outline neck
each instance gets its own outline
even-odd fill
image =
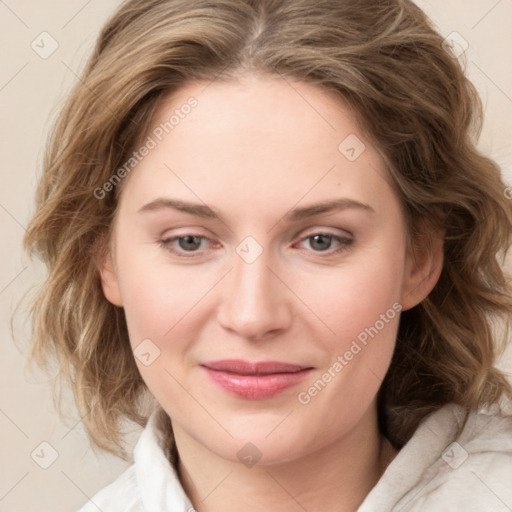
[[[346,511],[355,511],[378,480],[396,453],[389,442],[380,435],[377,425],[376,411],[368,411],[369,417],[363,419],[345,436],[327,443],[320,449],[292,461],[272,465],[247,467],[240,463],[219,456],[175,426],[174,431],[179,454],[179,474],[181,482],[194,507],[197,512],[229,512],[247,509],[248,502],[252,511],[278,510],[284,512],[301,510]]]

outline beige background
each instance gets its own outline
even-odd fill
[[[27,1],[0,0],[0,31],[3,49],[0,76],[0,107],[2,116],[0,210],[2,257],[0,268],[1,345],[0,398],[0,511],[25,512],[48,510],[59,512],[75,510],[98,490],[117,476],[128,465],[110,456],[93,452],[89,447],[79,419],[71,406],[67,423],[60,419],[55,412],[48,377],[41,372],[30,373],[25,367],[26,327],[21,319],[16,325],[18,345],[14,345],[9,328],[9,318],[22,293],[43,274],[37,263],[33,266],[22,253],[20,244],[32,207],[36,178],[50,121],[54,118],[67,90],[77,79],[76,74],[80,69],[103,22],[119,2],[113,0]],[[483,97],[487,116],[480,148],[502,164],[507,182],[512,183],[512,68],[510,58],[512,47],[512,0],[422,0],[417,3],[426,10],[444,37],[456,30],[470,44],[465,56],[468,72]],[[58,44],[57,50],[45,60],[31,48],[31,43],[39,44],[39,52],[51,50],[51,38],[39,35],[46,30]],[[52,461],[52,456],[58,457],[46,470],[40,466]],[[511,357],[502,360],[509,368]],[[41,37],[46,38],[42,49]]]

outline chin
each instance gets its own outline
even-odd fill
[[[297,426],[288,421],[294,414],[290,414],[291,407],[279,414],[263,414],[263,418],[259,418],[257,413],[240,418],[241,422],[232,422],[227,428],[234,438],[225,436],[212,446],[212,451],[216,451],[219,456],[236,463],[241,463],[249,467],[255,464],[259,466],[272,466],[287,463],[297,459],[308,453],[308,447],[313,451],[315,442],[320,438],[314,434],[308,436],[306,432],[296,428]]]

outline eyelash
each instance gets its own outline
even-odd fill
[[[300,242],[313,238],[316,236],[323,236],[328,237],[338,242],[341,245],[335,250],[328,249],[324,251],[311,251],[320,255],[324,254],[328,257],[332,257],[348,250],[354,241],[353,239],[336,235],[332,233],[322,231],[313,233],[301,239]],[[181,258],[185,258],[190,259],[198,257],[200,255],[200,251],[188,251],[178,251],[170,247],[172,243],[187,237],[194,237],[199,238],[202,240],[210,240],[206,237],[198,234],[189,233],[182,235],[163,239],[159,241],[160,246],[166,250],[176,255]]]

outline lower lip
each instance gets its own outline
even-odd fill
[[[286,389],[299,383],[310,373],[311,369],[307,369],[291,373],[280,373],[265,375],[243,375],[215,370],[206,367],[202,367],[214,383],[230,394],[240,398],[258,400],[270,398],[277,395]]]

